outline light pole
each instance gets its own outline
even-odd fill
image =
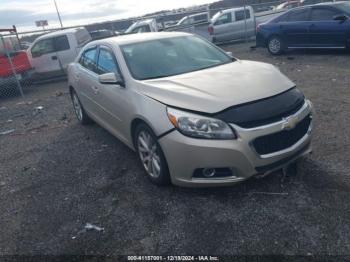
[[[62,29],[63,27],[63,26],[59,11],[56,3],[56,0],[54,0],[55,7],[57,12],[58,17],[61,27]]]

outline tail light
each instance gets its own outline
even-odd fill
[[[260,25],[259,23],[256,27],[256,32],[259,32],[260,30]]]
[[[208,27],[208,31],[211,36],[214,32],[214,29],[212,25],[209,25]]]

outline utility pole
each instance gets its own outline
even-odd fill
[[[55,7],[57,12],[58,17],[61,27],[62,29],[63,27],[63,26],[59,11],[56,3],[56,0],[54,0]]]
[[[244,0],[244,19],[245,25],[244,23],[245,33],[245,42],[246,42],[248,41],[247,36],[247,24],[246,9],[246,0]],[[251,13],[250,15],[252,15]]]

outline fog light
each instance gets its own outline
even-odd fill
[[[220,168],[199,168],[195,170],[193,174],[193,178],[218,178],[231,177],[235,177],[235,172],[234,168],[224,167]]]
[[[215,176],[216,172],[217,171],[213,168],[204,168],[202,172],[204,177],[208,177],[207,178]]]

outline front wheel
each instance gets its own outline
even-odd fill
[[[154,184],[161,185],[166,185],[170,183],[170,177],[168,167],[162,150],[158,142],[156,137],[151,129],[145,124],[141,124],[137,126],[135,133],[135,146],[141,162],[145,170],[148,177]]]
[[[81,124],[86,125],[92,123],[92,121],[90,117],[88,116],[83,107],[75,91],[73,89],[71,92],[71,97],[75,114],[78,120]]]
[[[281,38],[277,36],[273,36],[268,41],[268,43],[267,47],[269,52],[273,55],[281,55],[284,50],[284,46],[283,42]]]

